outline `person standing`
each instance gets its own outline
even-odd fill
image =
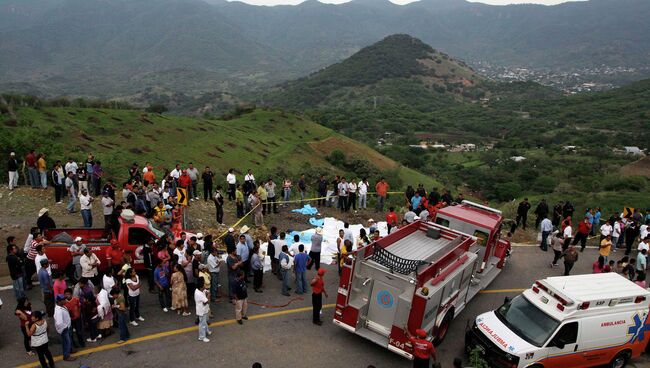
[[[216,214],[216,218],[217,224],[222,225],[224,225],[223,220],[224,212],[223,208],[224,202],[224,198],[221,192],[222,188],[220,185],[218,185],[214,194],[213,201],[215,205]]]
[[[258,240],[255,240],[252,252],[251,263],[251,267],[253,271],[253,275],[254,279],[253,281],[254,291],[258,293],[264,292],[261,290],[263,283],[264,264],[266,253],[260,251],[260,244]]]
[[[414,355],[413,366],[415,368],[430,368],[430,358],[433,358],[435,362],[435,356],[436,352],[434,347],[432,343],[426,339],[427,335],[426,331],[422,329],[417,329],[415,337],[411,335],[407,329],[405,329],[407,338],[409,339],[413,347],[413,357]]]
[[[82,278],[86,278],[91,280],[95,284],[99,284],[99,277],[98,268],[101,263],[99,259],[95,254],[91,252],[90,248],[84,246],[83,251],[83,256],[80,257],[81,273]]]
[[[64,304],[65,308],[69,313],[71,321],[70,333],[71,341],[74,347],[85,347],[85,342],[83,332],[83,321],[81,315],[81,303],[78,297],[73,296],[73,292],[71,288],[66,288],[64,293],[65,299]],[[77,337],[78,342],[75,342],[74,337],[75,333]]]
[[[264,217],[263,213],[264,205],[261,198],[259,192],[253,192],[251,195],[251,202],[250,202],[253,213],[255,226],[260,227],[264,225]],[[261,185],[260,188],[264,188]]]
[[[325,175],[321,175],[319,180],[317,184],[318,196],[319,198],[317,202],[318,206],[324,206],[326,205],[327,189],[328,185],[327,181],[324,176]]]
[[[37,169],[39,176],[39,182],[42,189],[47,189],[47,167],[45,159],[45,155],[41,152],[38,156],[36,164]]]
[[[35,189],[39,187],[39,177],[37,169],[36,162],[37,158],[36,157],[35,150],[31,149],[26,156],[24,162],[28,169],[29,184],[30,184],[32,189]]]
[[[226,262],[227,268],[228,284],[229,298],[234,304],[235,300],[235,285],[237,281],[237,276],[239,272],[244,268],[244,264],[239,257],[235,248],[231,248],[229,252]]]
[[[72,263],[74,267],[74,272],[73,279],[76,283],[82,276],[81,258],[83,255],[86,247],[83,243],[83,239],[80,237],[76,237],[73,244],[71,244],[68,250],[72,257]]]
[[[129,318],[131,325],[138,326],[136,319],[142,322],[146,321],[140,314],[140,295],[141,283],[139,277],[135,271],[131,268],[127,273],[125,282],[128,289]]]
[[[564,276],[568,276],[569,275],[571,270],[575,264],[578,260],[579,256],[578,252],[573,245],[570,245],[568,249],[564,251],[563,255],[562,256],[564,259],[564,266],[565,270],[564,272]]]
[[[604,258],[604,262],[607,263],[609,259],[610,251],[611,253],[612,247],[611,234],[609,234],[600,242],[599,249],[599,255],[603,257]]]
[[[352,179],[348,184],[348,191],[349,189],[347,208],[346,206],[346,211],[348,211],[352,208],[356,213],[357,207],[357,192],[358,188],[356,182],[355,184],[355,179]]]
[[[607,237],[607,236],[611,236],[613,231],[613,227],[610,221],[608,220],[601,226],[600,227],[600,239],[601,241]]]
[[[276,193],[276,185],[270,177],[267,182],[263,185],[267,193],[267,207],[266,212],[270,215],[272,209],[274,214],[278,213]]]
[[[49,262],[47,258],[45,258],[40,260],[40,265],[41,267],[38,271],[38,278],[42,294],[43,301],[47,312],[48,316],[53,317],[54,315],[54,305],[53,282],[51,276],[49,272]]]
[[[71,356],[72,348],[72,329],[71,318],[69,312],[65,307],[66,301],[67,301],[64,295],[56,295],[56,305],[54,313],[55,328],[61,337],[64,361],[73,361],[77,359]]]
[[[575,245],[579,242],[581,243],[581,252],[583,252],[586,246],[587,241],[592,227],[591,220],[589,216],[585,216],[583,220],[579,223],[577,232],[572,244]]]
[[[8,266],[11,279],[12,279],[13,289],[16,300],[20,300],[20,299],[25,297],[24,282],[24,262],[23,258],[18,255],[18,247],[15,245],[10,243],[7,247],[7,254],[6,261]]]
[[[60,161],[56,161],[56,162],[51,172],[51,177],[55,192],[55,200],[56,204],[62,204],[62,198],[64,194],[64,185],[66,178]]]
[[[159,303],[164,313],[168,312],[168,311],[171,306],[171,298],[169,276],[169,271],[168,266],[166,261],[159,261],[154,270],[154,282],[157,288]]]
[[[268,201],[268,192],[267,192],[265,187],[265,183],[260,183],[255,192],[254,193],[258,198],[260,200],[260,204],[261,210],[262,215],[266,215],[267,211],[266,212]]]
[[[11,152],[7,164],[8,176],[9,180],[8,184],[9,190],[13,190],[14,188],[18,186],[18,161],[14,152]]]
[[[388,191],[390,188],[389,184],[386,182],[385,178],[382,177],[375,187],[377,198],[377,202],[375,212],[384,212],[384,206],[387,196]]]
[[[91,228],[93,223],[92,214],[92,202],[95,200],[88,193],[86,189],[82,189],[80,198],[79,196],[80,206],[80,210],[82,218],[84,223],[84,227]]]
[[[342,177],[341,180],[338,185],[338,208],[340,208],[341,212],[347,212],[347,208],[349,192],[349,187],[345,177]]]
[[[292,184],[291,180],[289,178],[285,178],[283,182],[283,198],[284,202],[288,202],[290,200]]]
[[[288,292],[290,289],[288,285],[290,270],[291,272],[293,262],[291,257],[288,252],[288,245],[284,244],[281,249],[281,253],[279,254],[280,270],[282,281],[282,289],[281,293],[285,296],[291,296]]]
[[[226,177],[226,181],[228,186],[228,199],[231,201],[235,200],[235,195],[237,180],[236,182],[236,177],[234,171],[235,170],[231,168],[231,170],[230,168]]]
[[[553,226],[551,221],[548,217],[544,217],[544,218],[539,225],[540,225],[541,235],[542,235],[541,240],[540,247],[543,251],[547,251],[548,249],[548,237],[551,233],[553,230]]]
[[[44,316],[41,311],[34,311],[31,317],[31,325],[29,325],[28,333],[30,340],[31,347],[35,350],[38,356],[41,367],[46,368],[55,368],[53,357],[49,349],[48,328],[47,321],[43,318]]]
[[[521,224],[524,231],[526,230],[527,216],[529,210],[530,210],[531,206],[529,202],[528,203],[528,198],[524,198],[524,200],[523,201],[519,203],[517,211],[516,222],[518,228]]]
[[[207,259],[208,272],[209,272],[211,280],[210,289],[210,297],[211,301],[217,301],[218,296],[218,292],[219,278],[220,267],[223,262],[220,258],[218,254],[218,247],[214,247],[210,250],[210,254]]]
[[[303,204],[306,193],[307,188],[306,187],[306,181],[304,173],[303,175],[302,173],[298,182],[298,189],[301,199],[301,205]]]
[[[536,208],[534,212],[536,216],[535,227],[536,228],[538,228],[543,220],[547,218],[549,213],[549,208],[547,203],[545,199],[542,199]]]
[[[247,313],[247,297],[248,299],[247,288],[244,272],[238,271],[234,289],[235,303],[235,313],[236,319],[238,324],[243,324],[243,320],[248,320]]]
[[[34,354],[34,350],[30,344],[30,340],[29,329],[32,322],[32,308],[30,300],[26,297],[22,297],[17,300],[17,305],[14,312],[15,316],[19,319],[20,324],[20,328],[23,335],[23,342],[26,353],[30,356]]]
[[[572,232],[573,232],[570,220],[566,225],[563,230],[563,237],[564,241],[563,246],[563,250],[566,250],[571,243],[571,241],[573,237]]]
[[[204,342],[210,342],[207,336],[211,335],[213,333],[209,330],[208,323],[208,319],[210,312],[210,306],[209,299],[207,295],[208,292],[205,289],[205,284],[203,278],[199,278],[197,282],[197,287],[194,292],[195,309],[198,320],[198,327],[199,333],[198,340]]]
[[[359,210],[368,208],[367,207],[367,196],[368,192],[369,184],[366,178],[364,176],[358,184],[357,183],[358,191],[359,204],[358,206]]]
[[[324,275],[327,271],[324,269],[318,269],[317,275],[311,280],[310,284],[312,288],[312,306],[313,310],[312,317],[312,322],[317,325],[322,325],[322,321],[320,315],[322,308],[322,299],[323,293],[327,298],[328,296],[324,286]]]
[[[211,170],[209,166],[206,166],[201,176],[203,183],[204,201],[208,202],[208,199],[213,197],[213,190],[214,174],[212,170]]]
[[[307,281],[306,277],[307,265],[310,261],[309,257],[304,250],[304,246],[301,242],[298,247],[298,253],[294,255],[295,272],[296,282],[296,294],[301,295],[307,293]]]
[[[115,201],[109,196],[109,191],[103,191],[102,196],[101,203],[105,229],[110,229],[111,225],[111,218],[114,208]]]
[[[68,172],[64,185],[69,198],[68,202],[67,209],[69,213],[75,213],[75,206],[77,199],[77,192],[75,188],[74,175],[72,172]]]
[[[286,232],[280,232],[279,237],[270,241],[269,246],[269,255],[271,255],[271,249],[273,249],[273,254],[271,258],[271,266],[272,272],[277,276],[278,280],[282,280],[282,276],[280,264],[280,255],[282,251],[282,247],[286,244],[285,240],[286,236]]]
[[[198,169],[195,168],[191,162],[189,162],[186,172],[190,180],[190,185],[188,185],[188,195],[191,201],[199,199],[197,190],[199,175]]]
[[[124,296],[119,289],[112,289],[110,294],[114,301],[114,308],[117,312],[119,332],[119,339],[116,343],[121,344],[125,342],[130,338],[130,334],[128,328],[127,322],[129,317],[128,316],[126,301]]]
[[[189,316],[188,308],[187,287],[185,281],[186,276],[183,268],[181,264],[175,264],[171,279],[172,303],[171,310],[176,310],[178,314],[183,313],[183,316]]]
[[[307,267],[310,271],[313,264],[318,272],[320,268],[320,264],[321,250],[323,238],[322,233],[323,231],[321,227],[317,227],[314,234],[311,237],[311,246],[309,256],[312,261]]]
[[[236,214],[238,219],[242,218],[244,215],[244,195],[241,188],[241,185],[237,185],[235,191],[236,210]]]

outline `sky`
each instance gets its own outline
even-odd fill
[[[547,5],[553,5],[566,2],[569,0],[470,0],[468,1],[479,2],[494,5],[503,5],[521,3],[531,3]],[[268,5],[291,4],[297,4],[302,2],[305,0],[236,0],[238,1],[242,1],[246,3],[257,5]],[[350,0],[320,0],[321,2],[338,4],[339,3],[343,3]],[[389,0],[394,3],[399,4],[406,4],[417,0]]]

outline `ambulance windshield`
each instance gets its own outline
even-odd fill
[[[496,316],[515,333],[528,342],[536,346],[541,347],[554,332],[560,323],[546,314],[520,294],[510,302],[505,304],[496,311]]]

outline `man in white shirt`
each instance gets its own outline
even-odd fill
[[[70,252],[73,259],[72,263],[75,268],[74,280],[78,280],[82,275],[82,268],[80,262],[82,256],[83,256],[84,252],[83,252],[86,247],[82,242],[82,237],[76,237],[73,244],[68,248],[69,253]]]
[[[640,239],[645,239],[650,233],[648,224],[642,224],[639,229],[640,231]]]
[[[65,361],[73,361],[76,359],[70,356],[72,348],[72,335],[71,320],[69,312],[65,307],[66,299],[64,295],[56,295],[56,304],[54,314],[55,329],[61,336],[63,355]]]
[[[364,176],[357,186],[358,188],[359,206],[358,204],[359,209],[366,209],[367,207],[367,196],[369,184]]]
[[[299,235],[294,235],[293,241],[294,241],[292,245],[289,248],[289,254],[292,256],[294,256],[301,252],[299,250],[300,245],[303,245],[304,248],[304,245],[300,242],[300,238]]]
[[[47,256],[44,252],[42,244],[38,244],[36,247],[37,253],[34,260],[36,267],[36,274],[38,275],[39,270],[42,268],[42,260],[49,260]],[[47,270],[49,275],[51,275],[51,268],[50,266]]]
[[[174,169],[171,171],[169,175],[172,179],[171,188],[172,186],[172,196],[176,196],[176,191],[178,184],[178,180],[181,176],[182,172],[180,165],[181,164],[176,164]]]
[[[601,237],[600,241],[601,241],[605,238],[610,235],[612,235],[613,229],[613,228],[610,222],[608,221],[607,220],[600,228],[600,235],[601,233],[600,239]]]
[[[286,235],[283,231],[279,234],[279,238],[272,240],[269,245],[274,247],[274,256],[271,260],[272,266],[272,270],[275,270],[276,277],[280,280],[282,280],[282,276],[280,270],[280,263],[279,258],[282,251],[282,247],[286,245],[286,240],[285,242]]]
[[[542,235],[541,240],[540,247],[543,251],[547,251],[548,249],[548,237],[551,233],[553,231],[553,227],[552,222],[548,217],[545,217],[541,222],[540,227]]]
[[[353,178],[348,184],[348,201],[346,211],[349,211],[351,207],[355,212],[357,209],[357,185]]]
[[[196,307],[196,314],[198,318],[199,322],[199,333],[198,340],[206,343],[211,341],[206,337],[212,334],[208,327],[208,323],[207,322],[210,310],[209,300],[206,294],[207,294],[203,280],[199,278],[198,282],[197,287],[194,292],[194,299]],[[214,283],[218,282],[215,279]]]
[[[235,200],[236,182],[236,177],[234,173],[234,169],[229,169],[229,171],[226,177],[226,179],[228,186],[228,191],[227,189],[229,201],[230,200],[231,201]]]
[[[102,207],[102,211],[104,218],[105,229],[106,228],[110,228],[110,222],[111,218],[114,208],[114,201],[113,199],[109,197],[109,193],[105,190],[102,195],[101,203]]]
[[[81,194],[79,198],[80,202],[80,210],[84,223],[84,227],[88,228],[92,227],[92,203],[94,199],[89,195],[86,189],[82,189]]]
[[[185,253],[185,248],[186,246],[184,242],[178,242],[176,247],[172,253],[178,256],[178,263],[181,264],[185,263],[186,259]]]
[[[71,173],[76,176],[78,168],[78,166],[76,162],[71,158],[69,158],[68,162],[65,164],[64,169],[66,174]]]
[[[98,266],[99,266],[101,262],[95,254],[91,252],[89,248],[84,248],[83,253],[85,254],[81,257],[80,262],[82,270],[82,277],[90,279],[95,283],[97,283],[98,270]]]
[[[349,223],[345,222],[347,223],[344,223],[344,240],[348,240],[352,243],[350,244],[356,244],[355,241],[354,235],[352,231],[349,227]]]
[[[69,197],[69,201],[67,207],[67,211],[68,209],[69,213],[74,213],[75,206],[77,198],[77,192],[75,188],[74,178],[73,177],[73,173],[69,172],[65,181],[64,184]]]
[[[216,301],[218,293],[219,277],[220,267],[223,262],[221,258],[218,255],[218,251],[217,247],[213,247],[211,252],[207,259],[208,272],[210,273],[210,281],[211,279],[210,288],[210,297],[211,301]]]
[[[338,185],[338,206],[341,210],[341,212],[346,212],[347,208],[348,195],[349,187],[345,177],[341,177],[341,181]]]
[[[646,238],[639,242],[638,247],[638,251],[640,252],[644,249],[649,252],[650,252],[650,238],[646,237]]]

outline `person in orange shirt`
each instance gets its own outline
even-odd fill
[[[387,193],[390,187],[388,183],[386,182],[384,177],[381,177],[380,181],[377,183],[375,188],[377,196],[377,202],[375,210],[375,212],[383,212],[385,201],[386,201]]]
[[[150,185],[154,183],[155,181],[155,175],[153,171],[153,167],[150,168],[148,165],[147,170],[143,175],[144,185]]]
[[[391,228],[397,226],[398,224],[398,217],[394,210],[394,207],[390,207],[388,212],[386,216],[386,220],[388,229],[388,233],[390,234]]]
[[[75,347],[85,347],[85,342],[83,334],[83,324],[81,316],[81,306],[79,298],[73,296],[73,292],[71,288],[67,288],[64,295],[66,300],[65,303],[65,307],[69,312],[71,321],[71,325],[75,332],[77,337],[77,343],[74,338],[71,339]]]
[[[435,360],[435,349],[432,343],[426,339],[427,333],[422,329],[416,329],[416,336],[411,336],[408,330],[409,329],[405,329],[406,335],[409,339],[413,347],[414,364],[413,365],[414,368],[430,368],[430,357]]]

